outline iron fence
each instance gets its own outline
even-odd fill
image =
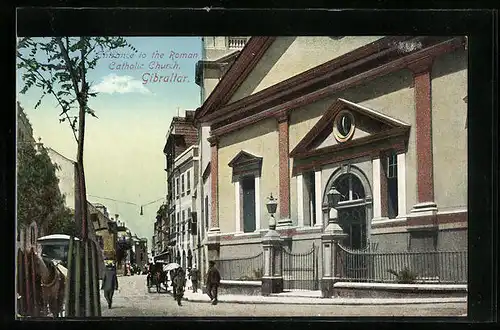
[[[243,258],[223,259],[215,260],[216,266],[218,269],[223,280],[260,280],[263,275],[263,267],[264,263],[263,254],[262,252],[256,256]]]
[[[319,290],[318,267],[318,250],[314,243],[312,247],[309,251],[302,253],[292,253],[283,249],[283,290]]]
[[[339,245],[337,256],[337,277],[347,281],[370,282],[420,283],[418,282],[435,283],[452,283],[463,284],[467,283],[467,251],[423,251],[390,253],[386,252],[376,252],[368,250],[362,251],[351,250]]]

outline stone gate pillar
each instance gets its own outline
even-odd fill
[[[334,283],[337,281],[338,277],[336,276],[338,272],[336,255],[338,250],[338,243],[348,236],[342,229],[338,223],[337,211],[334,206],[337,203],[330,201],[328,206],[323,211],[330,210],[327,212],[328,218],[328,224],[325,228],[321,238],[322,244],[321,244],[323,259],[322,257],[323,271],[323,276],[321,280],[321,289],[323,298],[329,298],[333,296]],[[330,200],[334,196],[328,196]],[[333,191],[328,194],[334,194]]]
[[[263,246],[264,260],[264,273],[262,279],[262,295],[267,296],[273,293],[278,293],[283,291],[282,261],[282,255],[283,241],[278,232],[271,228],[264,237],[262,242]]]

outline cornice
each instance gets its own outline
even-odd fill
[[[349,148],[336,151],[332,148],[324,148],[318,151],[314,154],[302,155],[302,160],[308,162],[301,164],[295,165],[292,171],[294,176],[305,171],[316,170],[326,165],[369,156],[370,157],[378,157],[381,151],[389,150],[393,150],[397,152],[406,152],[407,148],[407,142],[408,136],[404,134],[371,141],[364,141],[363,143],[351,144]]]
[[[215,89],[204,103],[197,114],[197,120],[198,119],[212,112],[217,107],[226,104],[230,99],[259,61],[262,56],[275,39],[275,37],[252,37],[247,43],[231,66],[218,84]]]
[[[362,65],[373,60],[384,56],[397,49],[396,43],[413,38],[408,36],[400,36],[396,37],[385,37],[369,44],[359,48],[323,64],[308,70],[302,73],[245,98],[234,102],[218,110],[212,114],[204,116],[203,120],[216,122],[224,120],[238,113],[242,109],[254,108],[270,102],[270,100],[280,99],[287,95],[289,95],[318,83],[328,77],[325,75],[331,75],[340,74],[351,68]],[[416,37],[420,39],[425,37]]]
[[[420,75],[426,73],[430,73],[432,69],[432,66],[434,61],[434,57],[432,56],[425,56],[409,64],[408,65],[408,69],[415,75]]]
[[[288,112],[303,106],[307,105],[335,94],[341,91],[363,84],[385,75],[405,69],[411,64],[422,58],[429,57],[433,58],[452,51],[463,46],[463,42],[462,37],[455,37],[455,38],[439,43],[429,47],[394,60],[388,63],[350,77],[338,82],[319,89],[309,93],[266,109],[262,111],[233,122],[213,130],[212,135],[221,136],[268,118],[273,116],[282,111]]]

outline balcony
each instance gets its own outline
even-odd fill
[[[245,45],[247,41],[247,37],[229,37],[228,40],[228,48],[231,49],[242,49]]]

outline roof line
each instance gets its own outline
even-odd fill
[[[46,147],[44,148],[49,149],[51,150],[60,156],[66,159],[67,160],[73,162],[71,163],[75,163],[77,162],[63,155],[62,154],[51,147]]]

